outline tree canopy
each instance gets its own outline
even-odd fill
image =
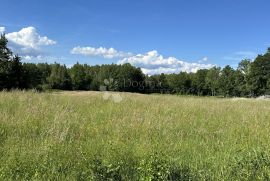
[[[257,96],[266,94],[270,94],[270,47],[264,55],[259,55],[254,61],[248,60],[241,61],[236,69],[234,69],[228,65],[223,68],[217,67],[199,70],[195,73],[179,72],[180,73],[154,75],[150,76],[143,74],[140,68],[137,68],[129,64],[117,65],[115,64],[90,66],[86,64],[83,65],[78,63],[69,68],[64,65],[56,63],[51,64],[43,63],[33,64],[35,63],[22,63],[21,59],[18,55],[14,55],[7,45],[8,41],[5,37],[5,35],[1,35],[0,40],[0,90],[7,89],[33,89],[44,90],[49,89],[72,90],[93,90],[97,91],[105,89],[111,91],[122,91],[129,92],[152,93],[188,94],[210,96],[243,96],[247,97],[252,96]]]

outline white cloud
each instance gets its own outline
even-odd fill
[[[100,56],[109,59],[114,58],[118,58],[132,56],[132,54],[131,53],[121,52],[123,51],[118,51],[113,48],[107,48],[109,49],[102,47],[97,48],[93,47],[84,47],[76,46],[78,47],[74,47],[71,51],[71,54],[74,54],[88,56]]]
[[[203,58],[197,62],[201,63],[206,62],[209,60],[208,57],[205,57]]]
[[[137,67],[140,67],[144,73],[152,75],[154,74],[167,73],[178,73],[182,71],[183,72],[195,72],[199,70],[200,69],[208,69],[214,66],[215,65],[210,64],[190,63],[183,61],[176,59],[178,58],[172,57],[165,58],[161,55],[159,55],[157,51],[153,50],[143,55],[142,54],[134,55],[136,56],[127,57],[117,62],[120,64],[129,63]]]
[[[207,62],[209,57],[205,57],[199,61],[199,63],[190,63],[179,60],[177,58],[173,57],[164,58],[163,56],[158,54],[158,52],[154,50],[149,52],[145,54],[140,54],[134,55],[130,53],[119,51],[113,48],[107,48],[101,47],[97,48],[93,47],[82,47],[78,46],[73,48],[69,53],[74,54],[88,56],[100,56],[108,59],[115,58],[123,58],[117,62],[120,64],[129,63],[137,67],[140,67],[143,72],[150,75],[164,73],[178,73],[182,71],[187,72],[195,72],[201,69],[209,69],[215,65],[209,64],[204,64],[200,62]]]
[[[27,28],[23,28],[17,32],[11,32],[6,34],[6,38],[7,38],[9,42],[9,46],[12,50],[14,53],[18,54],[23,57],[29,57],[25,59],[28,59],[31,57],[37,59],[39,55],[40,56],[44,56],[43,48],[44,46],[48,46],[56,44],[56,41],[50,39],[46,36],[41,36],[37,31],[35,27],[25,27]]]
[[[201,60],[205,62],[208,61],[208,57],[205,57]]]
[[[0,27],[0,34],[4,33],[5,31],[5,27]]]
[[[21,57],[24,62],[28,62],[43,63],[43,62],[52,63],[56,62],[59,63],[64,63],[64,60],[67,58],[63,57],[48,56],[46,55],[39,55],[35,56],[28,55],[24,56],[21,56]]]
[[[27,62],[37,62],[44,61],[44,59],[45,57],[41,55],[34,56],[28,55],[20,57],[23,58],[21,59]]]
[[[52,40],[45,36],[41,36],[37,33],[36,28],[32,27],[26,27],[28,28],[23,28],[19,31],[6,34],[7,39],[11,42],[20,46],[27,48],[37,49],[41,47],[41,46],[45,46],[52,45],[56,44],[56,41]]]

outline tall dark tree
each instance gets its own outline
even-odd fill
[[[133,92],[143,92],[145,87],[145,77],[140,68],[137,68],[129,64],[124,64],[119,67],[119,72],[117,76],[117,80],[119,85],[119,89],[120,91]]]
[[[20,61],[20,57],[18,55],[14,56],[13,55],[12,51],[7,47],[8,40],[6,39],[5,35],[1,35],[0,40],[0,89],[7,89],[18,88],[22,88],[22,78],[23,74],[22,65]]]
[[[159,83],[161,88],[161,92],[159,93],[169,93],[170,92],[167,78],[165,74],[163,73],[161,73],[159,77]]]
[[[251,60],[247,59],[245,59],[241,61],[238,65],[237,70],[239,70],[242,74],[247,75],[251,74],[250,73],[251,65]]]
[[[48,81],[50,88],[55,89],[57,89],[70,90],[72,87],[71,79],[68,73],[68,71],[65,65],[61,65],[56,63],[52,65],[51,66],[51,73],[49,77],[48,76]]]
[[[74,90],[89,90],[90,88],[91,81],[91,77],[89,76],[87,76],[87,67],[79,64],[80,63],[76,63],[72,68],[71,66],[70,73],[71,78],[72,82],[72,85]]]
[[[209,69],[206,75],[205,80],[206,87],[211,91],[211,95],[214,96],[216,96],[218,94],[219,84],[220,71],[221,71],[219,67],[214,67],[210,69]]]
[[[173,93],[182,94],[188,94],[193,92],[193,90],[191,86],[192,81],[191,80],[191,75],[185,72],[180,72],[179,74],[175,74],[167,75],[168,84],[170,88]]]
[[[235,96],[235,73],[234,69],[229,66],[226,66],[226,67],[222,69],[220,77],[219,82],[220,91],[221,95],[228,97],[229,96]]]
[[[146,81],[146,87],[145,92],[148,93],[159,93],[161,92],[161,88],[162,86],[160,82],[159,81],[159,75],[155,75],[149,76],[147,74],[146,78],[145,83]]]
[[[259,55],[251,65],[250,74],[249,84],[250,84],[252,92],[255,95],[270,94],[269,79],[270,81],[270,48],[269,48],[267,53],[263,55]]]
[[[200,70],[198,70],[197,73],[193,74],[192,85],[194,88],[196,94],[199,95],[207,95],[208,93],[207,87],[206,84],[206,77],[208,70],[204,69]]]
[[[236,95],[239,96],[250,96],[250,87],[248,83],[250,75],[251,65],[251,60],[245,59],[246,60],[242,60],[238,65],[237,69],[235,73],[235,84]]]
[[[40,74],[39,78],[42,85],[47,85],[48,83],[47,78],[50,76],[51,72],[51,66],[49,64],[45,63],[38,63],[37,65],[38,71],[39,69]]]
[[[23,67],[21,62],[21,58],[17,55],[14,55],[16,56],[12,57],[11,62],[10,61],[11,66],[9,74],[9,81],[10,87],[15,88],[24,88],[23,81]]]
[[[38,88],[41,83],[40,76],[41,72],[38,68],[36,64],[32,63],[24,63],[23,66],[23,73],[24,71],[23,76],[24,84],[25,88],[29,89],[33,89]]]
[[[3,89],[8,88],[7,84],[9,83],[9,79],[10,65],[10,60],[12,56],[12,52],[8,49],[7,45],[8,41],[5,36],[6,35],[1,35],[0,40],[0,90]]]
[[[3,61],[9,61],[12,56],[12,52],[11,51],[7,46],[8,41],[3,33],[2,35],[1,33],[0,40],[0,60]]]

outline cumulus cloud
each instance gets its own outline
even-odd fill
[[[107,48],[101,47],[97,48],[93,47],[84,47],[76,46],[78,47],[74,47],[71,51],[71,54],[74,54],[88,56],[100,56],[109,59],[114,58],[118,58],[132,56],[132,54],[131,53],[121,52],[123,51],[118,51],[113,48]]]
[[[201,69],[209,69],[215,65],[199,63],[208,61],[208,57],[205,57],[197,63],[190,63],[183,61],[179,60],[175,57],[171,57],[165,58],[156,51],[155,50],[147,52],[146,54],[140,54],[134,55],[130,53],[119,51],[113,48],[107,48],[101,47],[97,48],[93,47],[83,47],[77,46],[72,49],[70,53],[73,54],[88,56],[98,56],[109,59],[114,58],[123,58],[118,61],[118,65],[119,64],[129,63],[137,67],[140,67],[143,72],[150,75],[164,73],[168,74],[171,73],[178,73],[182,71],[185,72],[195,72]]]
[[[156,51],[154,50],[144,54],[139,54],[137,55],[124,58],[122,60],[118,61],[118,64],[130,63],[131,64],[142,69],[143,72],[150,75],[164,73],[169,73],[190,72],[195,72],[199,70],[200,69],[208,69],[214,66],[215,65],[209,64],[194,63],[190,63],[183,61],[179,60],[175,57],[171,57],[165,58]]]
[[[49,56],[47,55],[41,55],[33,56],[27,55],[25,56],[21,56],[22,60],[26,62],[42,63],[44,62],[51,63],[57,62],[60,63],[65,63],[63,62],[67,59],[64,57]]]
[[[37,33],[36,28],[32,27],[26,27],[28,28],[23,28],[19,31],[6,34],[7,39],[11,42],[13,43],[21,46],[24,47],[36,49],[40,48],[42,46],[52,45],[56,44],[56,41],[52,40],[45,36],[41,36]]]
[[[43,49],[41,49],[45,46],[48,46],[56,44],[56,41],[50,39],[46,36],[41,36],[37,31],[35,27],[25,27],[27,28],[23,28],[17,32],[11,32],[6,34],[6,38],[8,39],[9,43],[9,45],[14,53],[16,53],[23,57],[33,57],[37,58],[42,55],[44,54]]]
[[[4,33],[5,31],[5,27],[0,27],[0,34]]]

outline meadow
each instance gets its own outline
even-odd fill
[[[81,92],[64,92],[42,93],[27,91],[0,92],[0,180],[154,180],[270,180],[270,101],[266,100],[183,96],[169,95],[147,95],[127,93]],[[122,98],[118,101],[114,101],[111,96],[116,94]]]

